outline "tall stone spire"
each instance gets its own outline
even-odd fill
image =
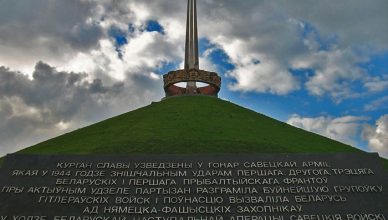
[[[195,69],[199,69],[198,43],[197,17],[196,2],[196,1],[197,0],[188,0],[187,13],[186,36],[185,59],[185,70]],[[197,89],[196,82],[194,81],[189,81],[186,88],[188,93],[192,94],[196,94],[197,93]]]
[[[195,68],[195,69],[199,69],[198,43],[197,17],[196,0],[188,0],[187,13],[186,35],[186,39],[185,60],[185,69],[187,70]]]

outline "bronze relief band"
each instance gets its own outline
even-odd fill
[[[217,97],[220,90],[221,84],[221,77],[219,77],[217,73],[208,71],[200,70],[194,68],[189,70],[180,70],[172,71],[167,74],[163,76],[164,82],[164,88],[167,97],[188,94],[199,94],[213,96]],[[200,82],[208,84],[207,86],[203,87],[196,88],[195,91],[187,91],[187,88],[182,88],[174,85],[181,82]]]

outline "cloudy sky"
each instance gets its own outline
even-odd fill
[[[388,24],[388,1],[384,0],[318,0],[280,1],[266,0],[198,0],[201,69],[216,71],[224,78],[220,97],[290,124],[352,145],[367,151],[379,152],[381,156],[388,157]],[[183,67],[186,6],[185,0],[25,0],[0,0],[0,156],[10,153],[39,142],[115,115],[126,112],[159,100],[164,96],[161,76],[169,71]]]

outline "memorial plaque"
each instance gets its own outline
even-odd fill
[[[219,220],[223,219],[232,220],[385,220],[388,216],[388,184],[387,173],[383,169],[377,154],[318,154],[260,155],[234,156],[230,155],[196,156],[169,155],[163,156],[82,156],[8,155],[0,171],[0,220],[6,220],[200,220]]]

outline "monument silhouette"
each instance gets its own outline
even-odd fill
[[[221,86],[221,79],[217,73],[205,71],[199,69],[198,35],[197,8],[196,0],[188,0],[187,13],[186,35],[185,54],[185,64],[183,70],[172,71],[163,76],[164,80],[164,89],[167,97],[185,95],[205,95],[217,97]],[[175,85],[183,82],[187,83],[185,88]],[[200,87],[197,86],[197,82],[205,83],[206,86]]]

